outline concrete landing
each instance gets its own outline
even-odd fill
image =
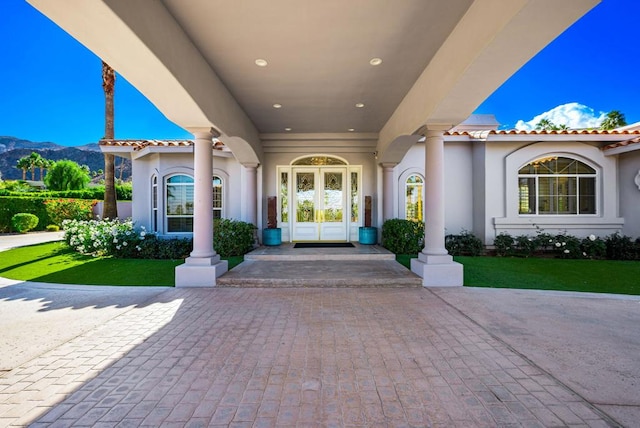
[[[218,279],[216,284],[221,287],[421,287],[422,279],[394,260],[396,256],[382,247],[354,244],[355,248],[293,248],[293,244],[284,244],[277,247],[262,247],[246,255],[245,261]]]

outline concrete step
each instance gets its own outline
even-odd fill
[[[374,261],[395,260],[395,255],[384,248],[376,245],[362,245],[355,243],[353,248],[294,248],[294,244],[286,243],[276,247],[272,247],[262,246],[244,256],[245,261],[255,260],[266,261],[329,261],[348,260],[353,261],[360,260],[364,261],[369,260]]]
[[[317,260],[313,261],[305,260],[246,260],[241,264],[217,279],[218,286],[223,287],[421,287],[422,279],[394,260]]]

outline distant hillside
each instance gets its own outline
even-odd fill
[[[104,157],[97,144],[90,144],[82,146],[72,147],[64,146],[49,142],[33,142],[13,137],[3,137],[0,137],[0,170],[3,179],[22,179],[22,171],[15,167],[18,160],[23,157],[28,156],[33,152],[39,153],[42,157],[55,161],[65,159],[71,160],[81,165],[87,165],[91,171],[96,171],[104,169]],[[127,180],[131,174],[131,165],[129,160],[126,160],[124,170],[122,176],[123,180]],[[116,157],[116,177],[120,176],[119,168],[123,158]],[[36,170],[36,179],[39,179],[39,170]],[[27,179],[31,179],[30,172],[27,172]]]

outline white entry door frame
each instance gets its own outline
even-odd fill
[[[348,168],[340,166],[322,166],[318,167],[304,166],[292,167],[292,205],[291,228],[293,241],[348,241],[349,210],[348,201]]]

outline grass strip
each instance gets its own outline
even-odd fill
[[[640,295],[640,262],[635,261],[563,259],[543,258],[482,257],[460,257],[453,258],[464,266],[464,286],[477,287],[551,290]],[[410,260],[414,255],[398,255],[396,259],[405,266],[410,267]]]
[[[175,267],[182,264],[184,260],[121,259],[110,257],[94,257],[78,254],[62,242],[53,242],[22,247],[0,252],[0,276],[10,279],[28,281],[70,284],[132,286],[175,286]],[[228,260],[230,269],[243,261],[243,257],[233,257]]]

